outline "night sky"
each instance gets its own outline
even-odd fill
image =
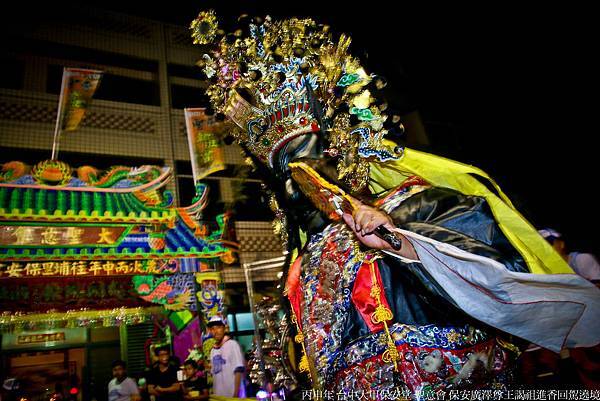
[[[85,4],[186,26],[201,9],[214,8],[219,16],[233,17],[245,12],[252,15],[291,16],[307,16],[331,25],[334,32],[351,34],[353,41],[353,53],[362,55],[370,71],[387,77],[397,107],[407,112],[418,110],[433,141],[427,150],[482,168],[494,178],[526,217],[536,226],[553,226],[564,233],[574,249],[600,253],[596,231],[600,221],[595,194],[598,153],[594,144],[598,129],[594,120],[597,92],[591,87],[598,70],[591,65],[598,47],[594,40],[591,10],[568,8],[536,8],[503,2],[484,6],[429,6],[413,7],[398,1],[393,8],[387,3],[370,1],[361,3],[314,1],[291,2],[255,1],[170,1],[166,2],[112,1],[89,1]],[[47,9],[39,8],[34,12],[42,18],[52,18]]]

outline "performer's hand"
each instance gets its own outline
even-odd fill
[[[354,204],[357,206],[353,214],[344,213],[343,218],[346,223],[353,231],[361,242],[365,245],[371,248],[385,250],[392,250],[391,245],[386,241],[373,234],[374,229],[382,225],[389,229],[393,229],[394,227],[392,220],[386,213],[367,205],[358,202]]]
[[[419,260],[415,250],[411,243],[402,235],[398,233],[394,233],[402,242],[403,245],[400,251],[395,251],[388,242],[373,234],[374,229],[382,225],[392,231],[395,227],[391,219],[386,213],[357,201],[355,203],[355,210],[353,214],[344,213],[342,217],[345,222],[352,230],[360,241],[368,247],[392,252],[413,260]]]

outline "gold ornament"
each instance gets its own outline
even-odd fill
[[[371,315],[371,321],[375,324],[386,322],[392,319],[393,315],[390,310],[386,307],[380,304],[376,308],[375,312]]]
[[[40,162],[33,167],[31,175],[38,184],[45,185],[61,186],[68,184],[72,177],[71,174],[71,169],[69,165],[63,162],[55,160],[47,160]]]
[[[212,82],[206,92],[215,110],[224,114],[239,127],[231,133],[235,140],[265,164],[273,168],[279,152],[292,140],[307,135],[325,135],[330,144],[329,157],[338,158],[338,175],[356,191],[365,188],[368,180],[369,160],[382,159],[378,151],[386,150],[382,143],[383,123],[387,117],[381,113],[378,107],[371,106],[373,95],[366,87],[373,79],[349,52],[351,38],[343,34],[334,42],[328,26],[320,26],[310,19],[292,18],[276,22],[266,17],[263,23],[249,23],[249,36],[244,37],[241,31],[234,33],[235,38],[218,40],[207,32],[216,31],[217,24],[212,20],[214,12],[202,12],[192,25],[196,43],[210,43],[211,49],[199,63]],[[373,132],[367,139],[349,132],[361,127],[368,128]],[[360,123],[350,126],[350,114],[357,115]],[[320,108],[328,119],[324,126]],[[388,149],[386,155],[394,155]],[[365,143],[369,148],[365,152]]]
[[[371,296],[375,295],[373,298],[375,299],[377,306],[375,311],[371,316],[371,321],[375,324],[383,323],[387,339],[387,348],[382,356],[382,360],[387,363],[393,363],[396,371],[398,371],[398,366],[397,362],[400,358],[400,355],[396,347],[393,339],[389,330],[388,323],[393,317],[391,310],[383,305],[380,298],[381,290],[379,287],[375,271],[375,258],[366,261],[369,265],[371,274],[372,284]]]
[[[198,17],[191,22],[190,29],[192,30],[193,44],[207,44],[212,42],[215,38],[218,27],[218,23],[215,14],[213,10],[207,10],[199,13]]]
[[[305,372],[309,372],[309,363],[306,354],[303,354],[302,356],[298,367],[300,372],[304,373]]]

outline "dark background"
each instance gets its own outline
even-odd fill
[[[537,227],[551,226],[564,233],[573,249],[600,252],[596,232],[600,222],[596,199],[598,151],[595,146],[597,105],[596,68],[592,64],[598,48],[592,33],[595,23],[592,10],[568,6],[527,6],[503,2],[489,5],[415,6],[409,3],[304,1],[300,2],[248,1],[149,1],[89,1],[83,4],[185,26],[203,9],[212,8],[229,22],[242,13],[275,17],[304,16],[331,25],[334,32],[351,34],[353,40],[352,51],[366,61],[368,71],[386,76],[393,95],[393,105],[404,112],[419,111],[432,144],[424,149],[482,168],[494,178],[526,217]],[[23,29],[41,19],[62,17],[69,12],[69,2],[53,2],[41,5],[17,5],[17,9],[5,14],[5,27],[18,26]]]

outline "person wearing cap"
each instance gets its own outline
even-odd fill
[[[219,316],[213,316],[209,321],[207,325],[210,333],[215,340],[215,344],[210,354],[211,366],[211,372],[213,376],[213,391],[215,395],[228,397],[241,398],[245,397],[243,382],[243,377],[245,369],[245,361],[239,344],[226,334],[226,322]]]
[[[572,251],[570,253],[561,233],[551,228],[546,228],[539,231],[540,235],[548,241],[552,246],[567,262],[572,269],[579,275],[597,285],[600,285],[600,265],[596,257],[592,254]]]

